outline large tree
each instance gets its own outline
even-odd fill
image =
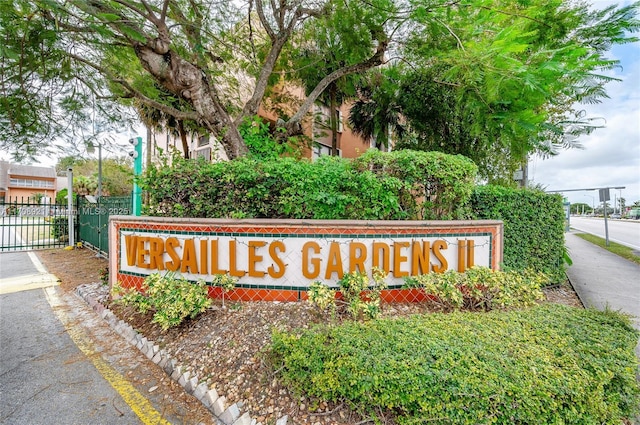
[[[309,85],[302,73],[295,72],[292,51],[311,45],[310,26],[328,35],[333,42],[320,45],[306,67],[333,55],[332,64],[281,123],[283,137],[301,134],[303,121],[318,98],[346,75],[362,73],[388,61],[405,63],[420,69],[441,62],[446,70],[439,78],[440,83],[455,87],[461,115],[478,127],[488,124],[494,133],[508,125],[513,134],[501,135],[500,145],[525,152],[541,146],[543,132],[555,133],[558,127],[542,125],[550,115],[567,116],[567,103],[545,101],[558,94],[558,99],[595,98],[602,95],[602,78],[597,80],[596,70],[616,64],[603,59],[603,53],[609,45],[629,40],[625,31],[637,29],[636,7],[590,14],[583,5],[551,0],[537,2],[505,0],[243,0],[234,1],[202,0],[18,0],[0,3],[0,97],[0,144],[4,148],[33,154],[54,137],[71,133],[93,117],[85,107],[98,98],[98,112],[118,123],[122,118],[122,105],[154,109],[178,122],[208,131],[221,143],[230,159],[244,154],[248,151],[238,129],[250,117],[256,115],[269,90],[277,84]],[[544,100],[526,104],[537,97]]]
[[[321,79],[288,120],[281,124],[287,135],[302,134],[301,121],[326,87],[344,75],[359,72],[381,64],[389,43],[385,27],[390,21],[394,5],[389,1],[311,1],[296,0],[233,2],[206,0],[81,0],[69,1],[19,0],[15,2],[2,2],[0,29],[5,42],[2,48],[2,144],[34,150],[33,137],[63,134],[59,114],[66,114],[70,120],[82,120],[82,105],[91,95],[101,99],[103,105],[134,99],[138,104],[156,109],[180,122],[192,121],[215,136],[231,159],[248,152],[237,128],[249,117],[256,115],[270,83],[282,52],[308,22],[335,19],[336,15],[351,16],[350,45],[358,46],[351,60]]]
[[[406,137],[396,137],[396,147],[439,151],[468,156],[478,164],[483,177],[496,182],[510,181],[514,170],[522,166],[529,154],[554,155],[564,148],[579,147],[579,137],[597,128],[593,117],[585,117],[580,103],[596,103],[606,97],[605,85],[613,79],[606,75],[607,70],[618,65],[617,61],[608,59],[605,54],[612,45],[637,40],[628,34],[638,30],[637,4],[618,9],[612,6],[602,10],[590,10],[585,3],[550,0],[534,2],[488,0],[459,4],[459,10],[442,22],[435,21],[429,13],[416,14],[415,22],[419,23],[405,44],[403,60],[382,74],[384,80],[361,92],[361,98],[356,104],[352,121],[357,130],[372,128],[384,128],[401,120],[407,127]],[[360,119],[368,108],[379,112],[370,120]]]

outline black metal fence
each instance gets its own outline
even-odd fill
[[[0,200],[0,252],[64,247],[69,245],[69,211],[67,205],[46,204],[37,202],[31,198],[11,198],[4,200]],[[110,215],[130,215],[132,208],[132,199],[130,195],[123,197],[103,197],[95,203],[91,203],[83,197],[78,197],[78,201],[70,213],[73,215],[73,223],[74,241],[81,242],[97,250],[105,256],[108,256],[108,224]]]
[[[78,226],[79,240],[97,250],[105,256],[108,256],[108,224],[110,215],[127,215],[131,214],[132,206],[132,199],[129,195],[125,197],[103,197],[97,200],[96,203],[91,203],[84,198],[80,198],[78,205]]]
[[[63,247],[69,244],[69,211],[66,205],[60,205],[44,203],[39,203],[31,198],[9,198],[0,200],[0,251],[11,251]],[[71,214],[75,216],[75,211],[71,210]]]

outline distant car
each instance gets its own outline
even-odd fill
[[[613,219],[620,219],[621,217],[621,215],[617,213],[613,213],[615,214],[612,214],[610,218]]]

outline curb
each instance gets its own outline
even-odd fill
[[[215,417],[218,425],[263,425],[255,419],[251,418],[248,412],[241,414],[241,406],[236,403],[228,405],[224,396],[220,396],[215,389],[209,389],[205,383],[199,383],[197,376],[190,376],[190,371],[183,371],[184,367],[178,364],[165,350],[161,350],[155,343],[138,333],[127,323],[120,319],[107,308],[90,295],[90,291],[87,285],[79,285],[74,292],[81,298],[116,332],[130,344],[134,346],[175,381],[184,388],[187,393],[197,398]],[[286,425],[288,417],[287,414],[275,422],[279,425]]]
[[[565,271],[565,276],[567,280],[567,281],[576,295],[583,307],[583,308],[587,308],[585,303],[578,292],[575,288],[568,274]]]

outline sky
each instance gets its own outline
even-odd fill
[[[590,135],[580,137],[579,142],[585,147],[581,150],[577,149],[564,150],[558,155],[550,159],[532,158],[529,163],[529,176],[533,182],[539,184],[548,191],[590,188],[625,187],[625,189],[610,191],[611,206],[616,198],[623,197],[627,206],[640,199],[640,42],[614,47],[610,57],[620,60],[621,68],[606,73],[624,81],[612,82],[605,87],[610,98],[597,105],[579,105],[589,117],[599,117],[604,128],[597,129]],[[568,191],[562,193],[572,204],[581,203],[598,206],[598,191]],[[608,1],[594,1],[596,8],[601,8],[612,3]]]

